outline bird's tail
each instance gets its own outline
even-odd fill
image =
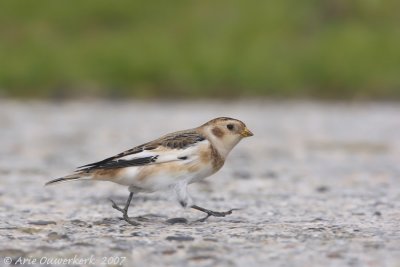
[[[86,173],[85,173],[80,172],[76,173],[62,177],[52,180],[46,183],[45,182],[45,186],[50,185],[57,183],[61,183],[64,182],[80,180],[91,179],[90,175],[89,175]]]

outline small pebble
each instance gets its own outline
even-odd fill
[[[34,225],[41,225],[41,226],[45,225],[54,224],[55,226],[56,222],[55,221],[39,220],[37,221],[30,221],[29,224]]]
[[[251,176],[250,172],[242,170],[237,170],[233,172],[233,176],[241,179],[245,179],[246,180],[251,178]]]
[[[188,222],[189,221],[185,218],[173,218],[169,219],[165,222],[168,224],[187,224]]]
[[[327,186],[320,186],[316,188],[316,191],[320,193],[324,193],[329,191],[329,187]]]
[[[376,216],[380,216],[378,217],[382,216],[382,213],[379,211],[375,211],[374,214]]]
[[[196,238],[194,238],[190,236],[170,236],[166,237],[166,240],[171,241],[192,241]]]
[[[56,232],[50,232],[48,235],[48,240],[53,241],[61,239],[69,239],[68,235],[64,234],[60,234]]]

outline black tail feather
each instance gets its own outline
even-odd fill
[[[84,179],[88,177],[83,176],[80,174],[74,174],[72,175],[71,175],[55,179],[50,181],[46,183],[45,182],[45,186],[57,183],[71,181],[75,180]]]

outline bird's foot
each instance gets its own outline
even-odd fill
[[[137,222],[132,220],[128,217],[127,213],[124,213],[123,215],[123,219],[128,223],[134,226],[138,226],[141,224]]]
[[[112,208],[113,208],[119,211],[123,214],[123,220],[124,220],[128,223],[135,226],[141,225],[139,223],[130,219],[127,213],[127,209],[120,208],[112,199],[108,199],[112,202]]]
[[[240,210],[236,208],[228,210],[229,211],[221,212],[209,210],[195,205],[193,205],[192,208],[203,212],[207,214],[205,217],[198,220],[197,221],[199,222],[203,222],[207,220],[208,218],[212,216],[217,217],[224,217],[231,214],[235,210]]]

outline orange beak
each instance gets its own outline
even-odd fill
[[[241,136],[244,137],[249,137],[254,135],[246,126],[245,129],[241,132]]]

